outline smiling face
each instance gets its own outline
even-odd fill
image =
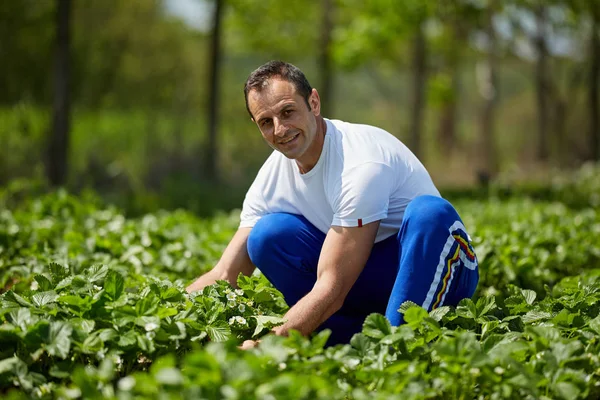
[[[308,100],[310,108],[304,98],[298,94],[293,84],[281,79],[273,78],[268,80],[266,86],[259,91],[255,89],[248,92],[248,108],[267,143],[274,149],[284,154],[287,158],[296,160],[301,169],[305,172],[314,166],[320,155],[323,142],[318,133],[322,131],[319,127],[320,117],[320,101],[317,91],[313,89]]]

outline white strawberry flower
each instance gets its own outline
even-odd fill
[[[239,323],[241,325],[246,325],[247,323],[246,319],[245,318],[240,316],[236,316],[235,318],[237,323]]]
[[[236,322],[235,317],[231,317],[228,322],[229,322],[229,325],[232,325]]]
[[[236,289],[235,292],[235,294],[239,295],[237,296],[242,296],[244,295],[244,291],[241,289]]]
[[[153,322],[150,322],[145,324],[145,330],[148,332],[153,331],[157,329],[158,329],[159,325]]]
[[[238,309],[242,314],[245,310],[245,305],[243,304],[239,304]]]
[[[226,294],[228,295],[226,296],[228,300],[233,301],[236,299],[237,295],[235,293],[231,292]]]

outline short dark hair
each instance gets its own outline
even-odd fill
[[[246,82],[244,87],[244,91],[246,108],[251,117],[254,118],[248,106],[248,95],[251,90],[256,90],[260,92],[268,83],[269,79],[276,77],[289,82],[293,84],[298,94],[302,96],[310,110],[309,96],[312,92],[312,88],[303,72],[295,66],[289,63],[281,61],[273,60],[264,64],[251,73]]]

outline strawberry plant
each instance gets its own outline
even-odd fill
[[[222,214],[210,219],[199,219],[185,211],[161,212],[128,219],[119,209],[104,205],[91,193],[76,197],[63,191],[33,195],[6,189],[0,196],[0,394],[7,398],[75,399],[80,398],[137,399],[221,398],[240,399],[304,398],[309,399],[594,399],[600,397],[600,244],[600,216],[595,208],[571,208],[562,203],[519,199],[455,202],[470,232],[480,261],[481,279],[477,295],[453,308],[444,306],[429,312],[408,302],[401,307],[407,324],[393,328],[383,315],[371,314],[349,344],[326,347],[328,331],[305,338],[293,331],[289,337],[262,336],[281,323],[287,307],[281,295],[260,275],[239,278],[237,289],[222,281],[193,294],[186,294],[184,287],[215,264],[238,224],[238,213]],[[236,348],[244,339],[264,337],[259,347],[245,352]]]

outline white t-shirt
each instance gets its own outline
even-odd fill
[[[374,221],[381,220],[375,243],[398,233],[407,204],[418,195],[440,195],[423,165],[402,142],[389,133],[376,127],[325,119],[327,126],[322,152],[316,165],[307,174],[301,174],[295,161],[275,150],[265,162],[247,193],[243,204],[240,227],[253,227],[262,216],[272,213],[283,212],[302,215],[320,231],[327,233],[331,226],[357,227]]]

